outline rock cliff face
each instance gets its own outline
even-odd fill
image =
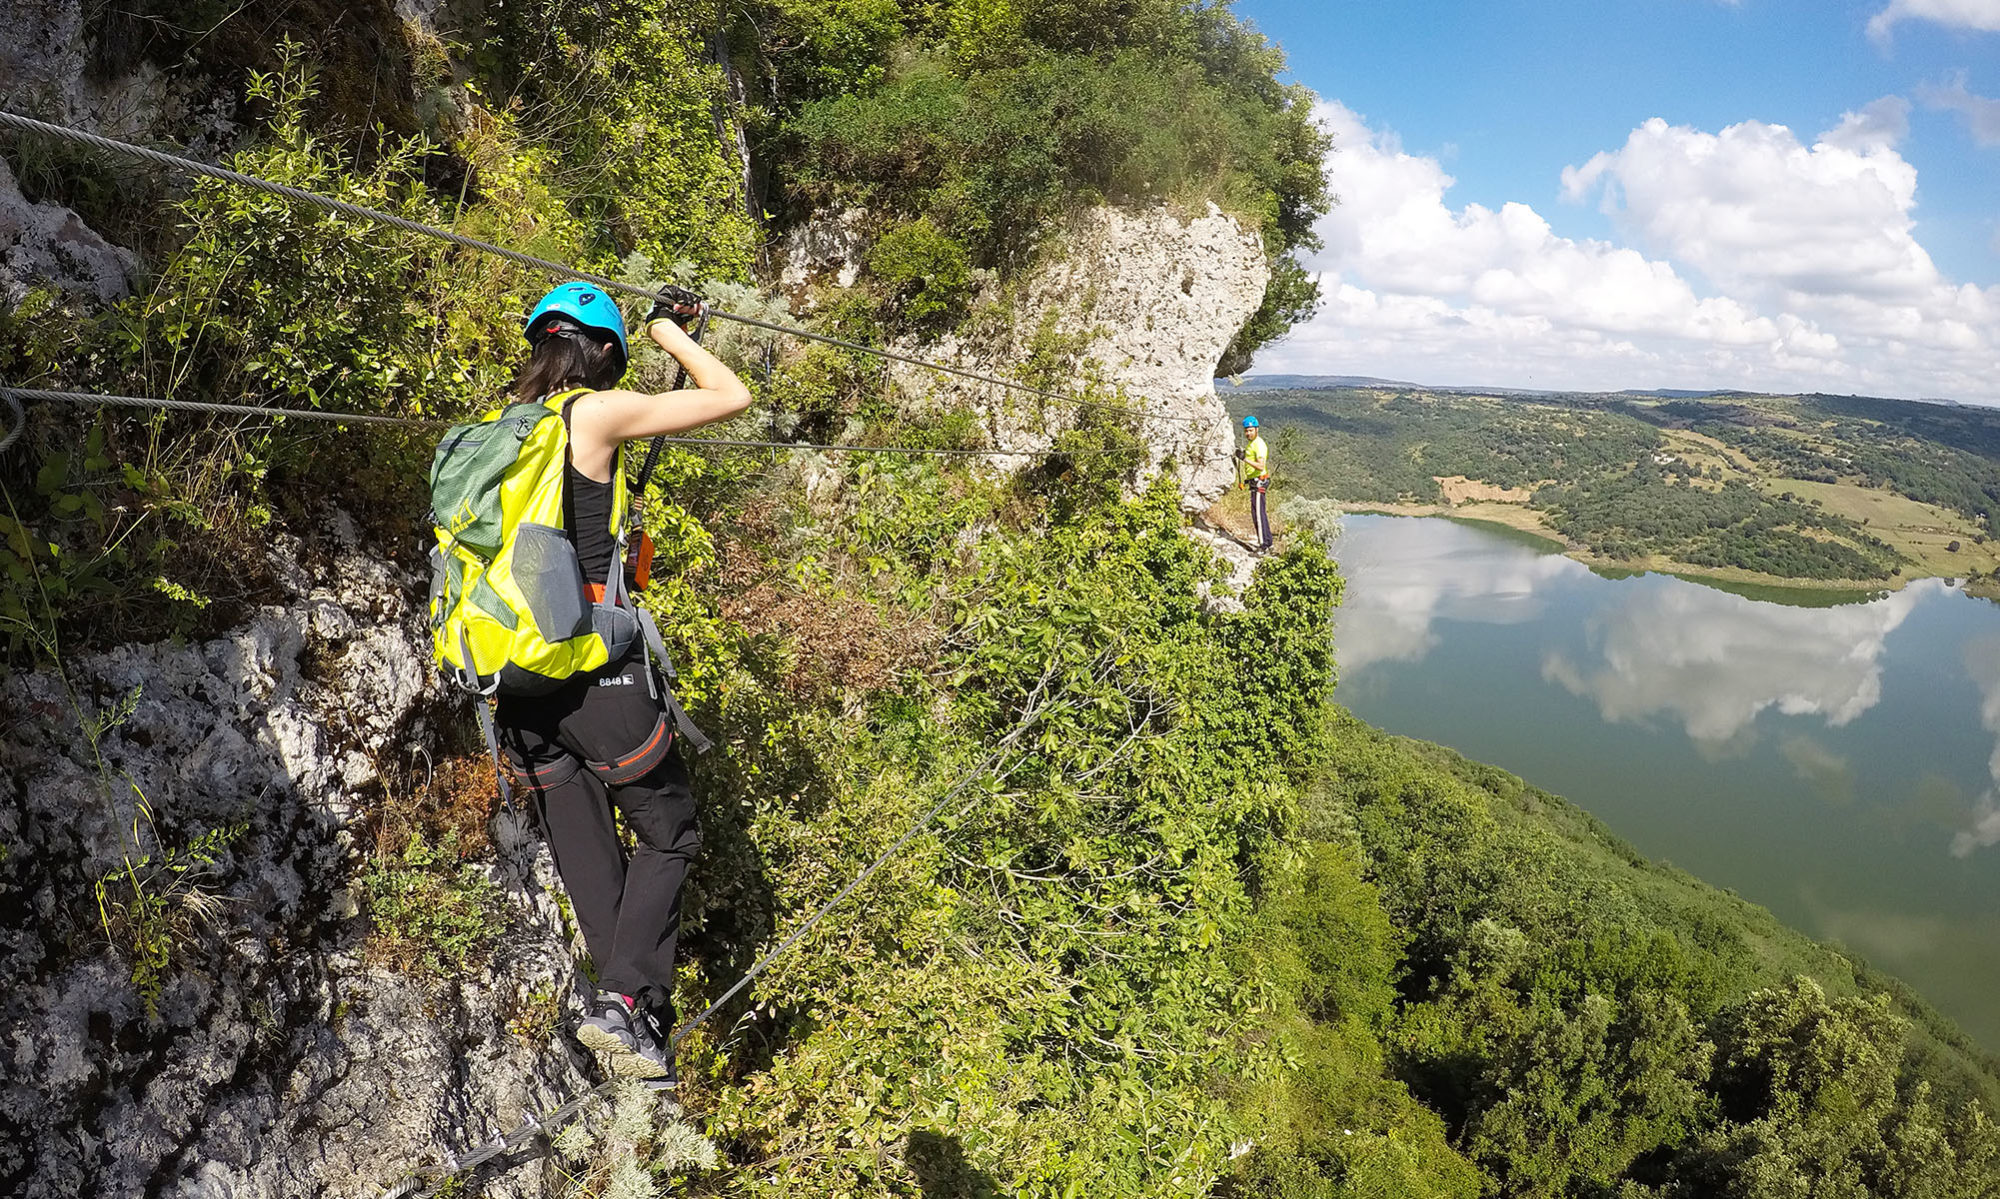
[[[133,255],[105,240],[72,211],[51,203],[31,203],[23,196],[7,163],[0,159],[0,303],[12,308],[25,298],[32,283],[46,282],[65,292],[81,294],[104,304],[126,296],[137,263]]]
[[[1059,328],[1087,333],[1092,338],[1084,355],[1148,417],[1140,426],[1155,465],[1174,459],[1186,508],[1204,511],[1233,481],[1233,435],[1214,387],[1214,371],[1230,341],[1261,303],[1268,280],[1268,265],[1259,238],[1210,204],[1207,214],[1184,221],[1164,209],[1133,213],[1104,207],[1085,214],[1065,239],[1066,252],[1028,278],[1019,295],[1018,316],[998,358],[1003,362],[1018,361],[1043,312],[1060,312]]]
[[[5,24],[10,34],[0,46],[0,77],[7,80],[11,99],[42,119],[82,125],[111,136],[139,133],[152,127],[166,101],[167,89],[163,74],[151,64],[137,65],[130,71],[90,70],[93,53],[99,50],[99,40],[86,31],[88,16],[83,0],[7,0]]]
[[[12,110],[37,118],[115,137],[149,141],[164,128],[198,157],[210,157],[237,137],[234,96],[199,77],[172,80],[156,65],[126,51],[143,42],[144,34],[130,29],[122,39],[90,26],[94,15],[102,23],[106,15],[77,0],[7,0],[0,7],[0,82]],[[70,209],[54,203],[31,203],[24,198],[12,169],[0,159],[0,303],[18,304],[31,284],[47,283],[66,293],[106,303],[126,295],[139,262],[128,250],[110,243]],[[121,12],[112,14],[143,31],[145,17]]]
[[[1186,509],[1207,509],[1234,478],[1233,433],[1213,384],[1214,371],[1233,336],[1259,307],[1268,281],[1268,263],[1258,237],[1212,205],[1206,214],[1186,219],[1163,207],[1137,212],[1103,206],[1083,213],[1059,238],[1047,260],[1010,288],[1005,318],[988,314],[964,332],[895,347],[906,353],[1005,377],[1027,358],[1048,314],[1054,314],[1049,334],[1083,343],[1080,369],[1125,392],[1128,404],[1146,414],[1140,431],[1150,448],[1152,467],[1173,460]],[[998,445],[1026,450],[1046,449],[1054,433],[1074,418],[1074,408],[917,368],[898,367],[895,374],[908,391],[979,406],[991,415]],[[844,212],[801,226],[787,238],[779,284],[795,301],[805,299],[812,281],[851,285],[866,254],[856,214]]]
[[[290,602],[264,608],[230,635],[201,645],[129,645],[9,682],[0,694],[0,850],[0,1193],[40,1199],[85,1195],[368,1196],[420,1163],[426,1165],[594,1085],[595,1066],[562,1035],[561,1020],[573,1012],[574,959],[549,890],[553,877],[539,838],[513,813],[501,813],[491,830],[502,851],[491,870],[508,924],[490,969],[437,985],[369,966],[359,954],[366,927],[349,892],[360,855],[354,842],[365,810],[415,746],[435,742],[438,722],[470,719],[437,693],[418,627],[416,582],[349,546],[292,570]],[[168,952],[153,1013],[134,984],[130,946],[108,946],[96,886],[115,911],[136,901],[131,875],[163,903],[161,919],[190,921]],[[212,867],[168,854],[224,829]],[[532,1176],[519,1171],[487,1193],[531,1194]]]

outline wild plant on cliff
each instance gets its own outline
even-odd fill
[[[1261,1058],[1254,985],[1227,948],[1257,921],[1256,890],[1285,865],[1295,782],[1314,767],[1314,713],[1332,682],[1324,629],[1338,579],[1311,544],[1273,562],[1240,616],[1204,613],[1198,589],[1216,570],[1205,551],[1181,537],[1177,495],[1164,484],[1129,502],[1077,480],[1073,503],[1038,500],[1013,529],[991,523],[1013,498],[954,469],[923,462],[841,467],[866,520],[841,520],[839,538],[802,541],[792,584],[810,595],[844,591],[894,622],[919,618],[942,632],[934,649],[862,690],[788,692],[791,655],[832,651],[804,642],[780,655],[675,605],[662,608],[689,638],[700,716],[725,734],[731,753],[703,766],[707,847],[687,936],[698,963],[682,994],[687,1009],[870,858],[1032,708],[1044,714],[1033,731],[955,811],[759,982],[754,1004],[696,1036],[686,1065],[688,1100],[742,1169],[697,1180],[702,1191],[749,1194],[870,1193],[941,1178],[1042,1194],[1088,1184],[1099,1194],[1202,1194],[1226,1168],[1231,1129],[1230,1084]],[[811,507],[792,495],[779,522],[815,523]],[[734,541],[718,546],[725,564],[754,550]]]

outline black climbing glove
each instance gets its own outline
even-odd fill
[[[665,285],[660,291],[646,321],[647,326],[658,320],[671,320],[684,330],[705,311],[705,304],[699,296],[687,290],[671,285]]]

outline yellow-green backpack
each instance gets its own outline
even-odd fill
[[[637,640],[648,657],[645,677],[681,736],[697,754],[711,747],[672,694],[674,669],[654,620],[626,591],[625,562],[630,505],[622,445],[614,458],[610,532],[618,546],[599,599],[593,600],[564,525],[565,470],[569,459],[569,408],[585,391],[579,388],[539,401],[515,404],[446,432],[435,453],[430,475],[434,539],[429,608],[434,660],[453,681],[482,697],[476,706],[483,732],[498,765],[498,746],[485,698],[498,694],[535,695],[551,691],[571,677],[621,658]]]
[[[574,548],[564,528],[564,476],[568,455],[568,407],[583,391],[570,391],[536,402],[518,403],[448,431],[437,448],[430,473],[434,527],[430,613],[434,660],[459,684],[478,693],[545,694],[575,674],[604,666],[623,646],[606,644],[606,632],[629,642],[637,627],[607,629],[588,593]],[[628,504],[621,452],[615,464],[610,533],[622,546]],[[606,599],[616,608],[622,577],[622,552],[615,557]]]

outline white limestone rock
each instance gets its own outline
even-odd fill
[[[854,208],[817,214],[788,231],[778,247],[775,259],[778,289],[797,313],[804,314],[813,308],[812,288],[827,283],[842,289],[854,286],[865,264],[870,216],[866,209]]]
[[[1204,511],[1234,478],[1232,429],[1214,386],[1214,371],[1229,343],[1262,303],[1270,271],[1260,237],[1211,204],[1206,214],[1186,219],[1165,207],[1136,211],[1101,206],[1081,214],[1055,242],[1057,248],[1010,290],[1007,321],[975,320],[967,331],[928,343],[897,346],[902,351],[1006,378],[1026,358],[1047,314],[1055,314],[1054,330],[1061,336],[1085,335],[1082,370],[1125,392],[1129,404],[1146,415],[1140,426],[1153,470],[1172,460],[1186,510]],[[972,402],[991,414],[998,445],[1027,450],[1041,450],[1076,419],[1076,408],[914,367],[892,368],[906,389],[957,404]]]
[[[1183,530],[1184,535],[1209,548],[1219,557],[1229,574],[1215,585],[1203,585],[1201,599],[1204,610],[1211,612],[1240,612],[1245,608],[1242,599],[1253,581],[1258,558],[1247,546],[1224,534],[1207,528],[1192,526]]]
[[[422,633],[419,580],[348,548],[310,555],[289,541],[294,597],[254,611],[239,628],[203,644],[124,645],[0,683],[0,994],[0,1176],[23,1199],[144,1193],[184,1197],[375,1196],[415,1165],[433,1164],[594,1085],[594,1067],[562,1031],[577,1013],[575,954],[552,897],[553,870],[539,837],[517,812],[492,822],[508,925],[491,967],[436,985],[371,968],[360,961],[353,846],[384,766],[406,763],[437,720],[471,720],[436,685]],[[177,952],[151,1015],[99,926],[93,883],[116,874],[136,841],[142,851],[183,844],[211,829],[241,825],[208,884],[222,904],[208,934]],[[538,1171],[519,1170],[485,1184],[497,1197],[540,1193]],[[522,1034],[518,1014],[554,1001],[558,1019]],[[82,725],[106,722],[93,753]]]

